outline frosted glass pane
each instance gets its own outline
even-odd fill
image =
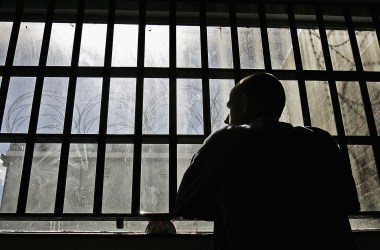
[[[357,82],[336,82],[339,100],[342,115],[343,119],[345,134],[348,135],[369,135],[369,134],[365,112],[359,85]]]
[[[177,82],[177,134],[204,134],[203,125],[203,118],[202,85],[202,79],[178,79]]]
[[[169,67],[169,26],[165,25],[147,25],[145,35],[145,67]]]
[[[44,79],[44,83],[43,88],[39,113],[37,129],[37,133],[59,134],[63,133],[63,129],[65,113],[67,94],[68,84],[69,78],[55,78],[49,77]]]
[[[8,48],[9,42],[10,37],[13,23],[11,22],[0,22],[0,35],[1,33],[0,40],[0,65],[5,65],[5,62]]]
[[[287,81],[283,80],[281,81],[284,87],[286,97],[286,101],[284,109],[282,114],[279,121],[288,122],[295,126],[300,125],[298,126],[303,126],[302,110],[301,107],[298,83],[297,81]]]
[[[337,134],[336,129],[334,116],[331,99],[329,87],[327,82],[319,81],[306,81],[306,91],[307,89],[308,102],[312,125],[327,130],[330,134],[335,135]]]
[[[40,54],[43,36],[44,28],[44,23],[21,22],[20,27],[16,49],[15,54],[14,61],[14,65],[30,66],[34,66],[38,65],[39,61]]]
[[[133,144],[107,144],[106,147],[104,178],[103,201],[102,212],[107,213],[131,213],[132,191],[133,160]]]
[[[233,68],[232,46],[231,41],[231,32],[229,27],[207,27],[207,32],[208,54],[208,62],[210,68]]]
[[[154,78],[150,78],[144,80],[143,120],[143,126],[142,130],[144,134],[168,134],[169,130],[169,93],[168,89],[169,87],[169,83],[168,79]]]
[[[271,63],[273,69],[295,69],[294,57],[291,38],[290,29],[288,28],[267,28],[270,51]]]
[[[176,30],[177,60],[177,67],[190,68],[201,68],[201,56],[200,33],[200,26],[177,26]]]
[[[108,115],[108,119],[107,134],[134,134],[135,106],[136,84],[136,80],[131,78],[111,78],[110,87],[109,106]]]
[[[31,109],[34,93],[35,81],[35,77],[12,77],[10,79],[8,92],[5,107],[2,125],[1,130],[2,133],[27,133],[29,125]]]
[[[213,131],[226,125],[224,121],[229,113],[229,110],[226,105],[229,99],[229,94],[231,90],[235,84],[234,80],[229,80],[211,79],[209,80],[210,88],[210,101],[211,123],[212,132]]]
[[[15,213],[17,209],[17,205],[19,193],[21,177],[23,167],[25,148],[25,143],[0,143],[0,213]]]
[[[363,68],[366,71],[380,71],[380,51],[379,42],[375,31],[356,31],[355,34],[356,34],[357,42],[358,44],[361,57]]]
[[[74,108],[73,120],[72,125],[72,134],[97,134],[99,130],[100,105],[101,103],[102,78],[78,78],[77,81],[75,97]]]
[[[138,66],[137,65],[138,29],[138,25],[133,25],[115,24],[114,27],[113,50],[112,55],[112,66],[134,67]]]
[[[348,32],[347,30],[326,30],[328,40],[328,44],[332,62],[334,70],[339,70],[346,71],[357,70],[354,63],[352,51],[350,42]]]
[[[319,31],[318,29],[298,29],[297,31],[299,44],[300,48],[302,62],[302,66],[304,70],[325,70],[325,65],[323,52],[321,42]]]
[[[191,162],[192,157],[201,146],[201,144],[178,144],[177,147],[177,189],[178,189],[184,174]]]
[[[33,154],[32,166],[29,187],[26,210],[27,213],[54,213],[56,192],[60,157],[61,148],[61,144],[41,143],[36,143]]]
[[[71,23],[53,23],[52,27],[51,36],[48,53],[47,64],[49,66],[67,66],[71,65],[72,52],[75,29],[75,24]]]
[[[240,64],[242,69],[262,69],[265,67],[264,62],[262,45],[261,34],[260,28],[248,27],[238,27],[239,52],[240,56]]]
[[[168,213],[169,211],[169,146],[165,144],[146,144],[142,145],[141,174],[141,190],[140,213]]]
[[[374,118],[376,125],[377,130],[377,134],[380,135],[380,82],[368,82],[367,85],[371,103],[372,110],[374,117]]]
[[[181,234],[188,234],[207,233],[213,233],[214,229],[214,223],[210,221],[202,221],[192,220],[190,221],[183,220],[179,221],[173,221],[173,225],[174,224],[176,228],[176,232]]]
[[[103,66],[104,64],[105,47],[107,26],[106,24],[83,24],[82,36],[79,61],[79,66]]]
[[[361,211],[378,211],[380,208],[380,194],[375,190],[379,190],[380,187],[378,175],[372,147],[369,145],[348,145],[351,166],[358,193],[358,195],[361,207]]]
[[[68,165],[64,203],[64,213],[93,213],[94,191],[96,167],[97,153],[97,144],[71,144],[69,154]]]

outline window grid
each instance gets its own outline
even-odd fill
[[[174,203],[177,185],[177,144],[186,143],[201,143],[211,132],[209,79],[238,79],[242,76],[261,70],[240,70],[239,48],[237,31],[235,3],[230,3],[229,11],[234,69],[209,69],[208,64],[206,2],[199,2],[201,53],[202,68],[198,69],[176,69],[176,27],[177,23],[175,2],[171,0],[169,10],[169,68],[144,68],[144,59],[146,12],[146,1],[139,1],[139,28],[137,68],[111,67],[113,35],[115,19],[116,0],[109,1],[104,67],[78,67],[81,39],[86,1],[80,0],[78,6],[71,63],[71,67],[46,67],[47,57],[56,1],[49,1],[44,30],[41,53],[38,66],[12,66],[23,12],[24,0],[18,0],[5,64],[0,70],[2,77],[0,96],[0,125],[3,118],[6,98],[11,76],[37,76],[28,134],[0,134],[0,142],[26,142],[25,155],[16,215],[32,218],[53,218],[47,214],[25,214],[34,147],[36,142],[62,142],[54,216],[77,220],[101,217],[109,218],[118,217],[145,218],[140,213],[141,157],[143,143],[169,143],[169,213],[157,215],[175,217]],[[309,126],[311,122],[306,91],[305,80],[327,80],[330,88],[337,131],[336,138],[347,159],[349,159],[347,144],[372,145],[378,174],[380,169],[379,141],[366,83],[370,81],[380,81],[379,72],[364,72],[349,6],[345,7],[345,22],[347,27],[356,66],[356,72],[342,72],[333,70],[327,37],[322,7],[317,5],[316,10],[317,23],[321,38],[323,53],[327,71],[311,71],[302,69],[302,64],[293,5],[289,4],[287,10],[295,60],[296,70],[272,70],[264,3],[258,3],[258,10],[263,48],[265,69],[276,74],[283,80],[298,80],[304,124]],[[106,143],[134,142],[133,165],[132,214],[115,215],[102,213],[103,181]],[[84,143],[94,143],[98,144],[93,214],[64,214],[63,211],[70,144],[75,142]],[[133,135],[117,136],[107,134],[107,118],[110,77],[136,77],[136,98],[135,131]],[[103,77],[99,135],[73,135],[71,131],[74,101],[77,78],[86,76]],[[39,108],[41,101],[43,82],[45,76],[69,76],[69,83],[64,124],[63,135],[52,135],[36,134]],[[143,95],[144,79],[150,77],[169,77],[169,135],[142,135]],[[182,78],[202,78],[204,135],[177,135],[176,80]],[[359,81],[360,90],[363,100],[370,136],[346,136],[340,109],[336,84],[337,80],[346,80]],[[374,12],[372,18],[378,36],[380,32],[378,14]],[[13,214],[0,214],[0,218],[12,218]]]

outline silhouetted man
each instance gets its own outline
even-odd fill
[[[257,73],[242,79],[231,91],[227,106],[230,111],[227,126],[212,133],[193,157],[179,187],[176,204],[179,215],[186,219],[214,221],[213,247],[218,250],[243,249],[326,249],[356,249],[355,243],[348,218],[348,214],[353,214],[361,210],[354,181],[350,167],[342,156],[339,148],[329,133],[321,129],[310,127],[295,127],[290,124],[278,121],[285,105],[285,93],[281,82],[270,73]]]

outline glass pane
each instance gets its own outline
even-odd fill
[[[103,201],[102,212],[107,213],[130,213],[131,211],[132,194],[133,156],[133,144],[107,144],[106,147],[105,166],[104,173]]]
[[[168,134],[169,130],[169,93],[168,89],[169,87],[169,83],[168,79],[154,78],[149,78],[144,80],[144,85],[143,118],[143,126],[142,130],[144,134]]]
[[[177,134],[203,134],[203,105],[202,98],[202,79],[178,79],[177,82]]]
[[[209,68],[233,68],[232,46],[231,39],[231,34],[230,27],[207,27],[207,34],[208,54],[208,58]]]
[[[177,56],[177,67],[192,68],[201,68],[201,56],[200,33],[200,26],[177,26],[176,34]]]
[[[110,134],[134,134],[135,107],[136,81],[134,78],[111,78],[110,85],[110,90],[109,103],[107,133]]]
[[[141,198],[140,209],[141,213],[165,213],[169,212],[169,146],[165,144],[146,144],[142,145],[141,174]]]
[[[372,109],[376,125],[377,130],[377,134],[380,135],[380,82],[369,82],[367,83]]]
[[[44,79],[44,83],[41,100],[37,129],[37,133],[59,134],[63,133],[64,118],[65,114],[66,103],[68,84],[69,78],[55,78],[49,77]]]
[[[187,234],[206,233],[213,233],[214,229],[214,223],[209,221],[200,221],[194,220],[190,221],[186,221],[180,220],[182,221],[173,221],[174,226],[175,225],[177,234],[178,233]]]
[[[192,157],[201,146],[203,144],[178,144],[177,147],[177,190],[179,186],[183,177],[184,173],[190,165]]]
[[[82,36],[79,61],[79,66],[103,66],[104,64],[105,47],[107,26],[106,24],[90,24],[86,23],[88,24],[83,24]]]
[[[321,42],[319,31],[318,29],[298,29],[297,31],[301,55],[303,70],[325,70],[325,65],[323,52]]]
[[[285,106],[282,114],[280,118],[280,121],[291,123],[294,126],[303,126],[303,123],[302,112],[299,93],[298,82],[296,81],[287,81],[283,80],[281,81],[283,85],[285,90],[286,100]]]
[[[375,190],[379,190],[380,187],[378,175],[373,153],[372,147],[368,145],[348,145],[351,166],[356,185],[361,206],[361,211],[374,211],[380,209],[380,194]]]
[[[145,42],[145,67],[169,67],[169,26],[165,25],[146,25]]]
[[[358,44],[361,57],[363,68],[366,71],[380,71],[380,51],[379,42],[377,38],[376,33],[375,31],[366,31],[362,30],[364,31],[356,31],[356,35],[357,41]]]
[[[227,125],[223,123],[229,113],[229,110],[226,105],[229,99],[229,94],[231,90],[235,84],[234,80],[229,80],[209,79],[210,89],[210,103],[211,121],[211,125],[212,131],[213,131]]]
[[[26,211],[30,213],[53,213],[54,211],[56,194],[58,174],[61,148],[61,144],[40,143],[36,143],[33,154],[32,166],[29,187]]]
[[[64,213],[93,213],[94,191],[96,167],[97,153],[97,144],[71,144],[69,154],[68,165],[64,203]]]
[[[52,28],[47,61],[47,66],[67,66],[71,65],[72,52],[75,29],[75,24],[71,23],[53,23]]]
[[[306,88],[307,92],[309,109],[310,113],[312,126],[315,126],[324,129],[333,135],[337,135],[334,116],[331,99],[329,87],[327,82],[321,81],[306,81]]]
[[[25,143],[0,143],[0,213],[15,213],[17,209],[17,205],[19,193],[21,177],[23,167],[25,148]]]
[[[112,66],[135,67],[137,66],[137,61],[138,25],[129,25],[115,24],[114,27],[113,50],[112,53]]]
[[[15,55],[13,65],[29,66],[35,66],[39,64],[39,60],[44,29],[44,23],[22,22],[20,25],[20,27]]]
[[[29,125],[31,108],[33,100],[35,83],[35,77],[12,77],[10,79],[9,86],[3,119],[1,130],[2,133],[27,133]]]
[[[295,69],[294,57],[293,52],[291,37],[289,28],[267,28],[270,51],[271,60],[271,64],[273,69]]]
[[[332,62],[334,70],[351,71],[356,69],[354,62],[351,46],[349,38],[348,31],[346,30],[326,30],[328,40],[328,44]]]
[[[239,46],[240,58],[241,69],[262,69],[265,67],[264,64],[263,52],[260,28],[250,27],[237,27],[238,33]]]
[[[0,40],[0,65],[4,65],[5,63],[7,53],[9,42],[10,37],[13,23],[11,22],[0,22],[0,35],[1,33]]]
[[[359,85],[357,82],[336,82],[340,106],[343,119],[344,127],[346,135],[369,135],[369,134],[365,112]]]
[[[74,108],[72,127],[72,134],[97,134],[99,129],[100,106],[101,100],[102,82],[102,78],[78,78],[77,81]]]

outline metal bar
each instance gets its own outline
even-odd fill
[[[229,3],[229,15],[231,31],[231,35],[232,49],[233,55],[234,75],[235,83],[237,83],[241,78],[240,59],[239,48],[238,33],[237,29],[236,10],[236,6],[234,2]]]
[[[262,45],[263,49],[264,59],[265,70],[269,72],[273,71],[272,70],[271,59],[270,52],[268,35],[266,18],[265,7],[264,3],[259,3],[258,6],[259,21],[261,33]]]

